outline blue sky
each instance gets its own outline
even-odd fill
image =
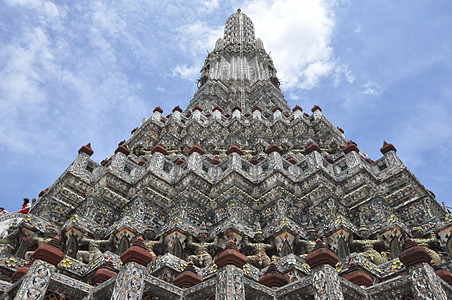
[[[113,153],[119,141],[129,138],[131,130],[139,125],[143,117],[149,118],[155,106],[161,106],[166,116],[175,105],[186,107],[196,89],[195,83],[207,52],[213,49],[215,40],[221,36],[225,21],[239,7],[253,19],[256,33],[273,59],[282,83],[282,88],[291,107],[298,104],[308,112],[315,103],[322,107],[324,115],[335,125],[343,128],[347,138],[352,140],[374,160],[379,159],[383,140],[393,143],[398,150],[398,155],[422,183],[436,194],[437,200],[452,206],[452,175],[449,151],[452,147],[452,123],[449,118],[452,112],[451,53],[452,5],[450,1],[322,1],[318,0],[238,1],[161,1],[74,1],[0,0],[0,159],[0,205],[11,211],[18,209],[24,197],[34,198],[42,190],[51,185],[75,158],[81,145],[91,142],[94,152],[93,159],[99,162]]]

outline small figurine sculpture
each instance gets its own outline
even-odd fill
[[[251,256],[247,256],[248,263],[250,263],[255,266],[261,269],[269,266],[271,261],[269,257],[265,251],[274,247],[274,244],[268,244],[264,243],[264,239],[259,222],[255,234],[254,239],[257,243],[250,243],[247,236],[244,236],[243,241],[244,246],[252,249],[253,255]]]
[[[159,239],[155,241],[156,235],[155,228],[151,227],[147,227],[144,232],[144,236],[145,240],[144,243],[147,249],[151,254],[153,256],[153,260],[155,260],[157,256],[154,251],[154,248],[157,246],[163,245],[164,238],[162,234]]]
[[[297,234],[294,241],[294,245],[298,248],[301,249],[302,254],[298,255],[302,258],[305,259],[308,253],[312,251],[314,248],[316,243],[312,240],[306,240],[301,238],[300,234]]]
[[[377,245],[384,246],[383,240],[381,236],[377,239],[369,239],[369,231],[365,223],[363,215],[360,215],[360,222],[359,235],[364,239],[360,240],[355,240],[352,235],[350,238],[350,245],[360,247],[363,251],[359,253],[365,258],[376,265],[379,265],[388,261],[388,256],[385,251],[380,253],[373,247]]]
[[[28,232],[24,232],[24,240],[27,244],[27,250],[29,250],[25,252],[25,257],[24,255],[25,260],[30,260],[32,255],[34,251],[37,247],[50,241],[57,233],[57,232],[56,228],[52,227],[46,227],[45,231],[44,232],[42,237],[39,232],[33,232],[30,237]]]
[[[436,265],[441,265],[443,261],[438,253],[430,248],[431,247],[438,243],[438,239],[435,233],[431,232],[429,237],[427,238],[423,238],[424,232],[424,230],[420,227],[417,227],[413,228],[413,235],[416,237],[411,239],[418,244],[420,246],[424,247],[427,251]]]
[[[114,238],[115,234],[113,233],[112,233],[109,239],[104,240],[100,239],[91,239],[84,237],[80,240],[80,245],[84,245],[88,244],[88,251],[84,250],[79,250],[77,253],[77,260],[87,263],[91,262],[104,254],[102,252],[100,249],[102,247],[111,246],[113,243]]]
[[[12,252],[13,252],[17,245],[17,239],[19,230],[17,226],[18,225],[14,223],[8,228],[6,237],[0,239],[0,251],[2,251],[13,254]]]
[[[374,240],[367,239],[365,240],[355,240],[351,238],[350,244],[358,246],[363,249],[361,250],[364,252],[359,252],[362,256],[376,265],[379,265],[388,261],[388,258],[386,253],[384,252],[380,253],[374,249],[375,244],[376,245],[384,245],[383,241],[381,238]]]
[[[214,241],[209,243],[207,242],[208,234],[207,230],[203,228],[200,231],[198,237],[200,241],[199,243],[193,242],[193,237],[189,236],[187,240],[187,248],[194,248],[195,254],[188,257],[188,261],[192,261],[196,265],[201,268],[205,267],[211,264],[213,260],[211,255],[209,254],[208,250],[212,248],[216,248],[218,244],[218,236],[215,237]]]

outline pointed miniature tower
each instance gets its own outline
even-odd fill
[[[239,9],[226,20],[223,38],[218,38],[213,52],[209,53],[201,70],[201,76],[198,82],[199,88],[186,110],[191,110],[198,107],[205,111],[211,111],[220,104],[224,114],[234,115],[232,110],[239,111],[240,115],[251,114],[254,107],[259,106],[263,114],[273,115],[272,111],[276,106],[279,112],[290,112],[290,108],[284,99],[279,87],[280,81],[276,75],[277,71],[270,56],[266,53],[262,40],[255,37],[254,25],[250,18]],[[259,97],[251,99],[250,94],[257,85],[266,90],[269,96],[265,98]],[[212,95],[212,91],[223,91],[225,86],[227,91]]]

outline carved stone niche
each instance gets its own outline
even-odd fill
[[[229,240],[233,240],[238,249],[241,249],[242,245],[241,240],[242,242],[243,234],[235,230],[231,229],[229,229],[224,233],[222,238],[220,239],[218,243],[218,247],[224,249]]]
[[[177,257],[182,258],[184,252],[185,246],[185,242],[187,238],[187,235],[181,231],[177,229],[175,229],[171,231],[165,236],[165,243],[167,246],[167,252]]]
[[[386,247],[388,248],[390,252],[391,258],[395,258],[399,257],[399,256],[402,251],[403,241],[404,241],[403,234],[404,231],[396,224],[394,224],[394,225],[390,227],[385,229],[381,234]]]
[[[132,244],[132,241],[136,234],[133,230],[127,227],[121,227],[117,232],[115,236],[115,245],[117,250],[117,254],[120,255],[126,251]]]
[[[66,228],[65,235],[66,239],[65,252],[66,256],[73,257],[71,258],[76,258],[77,253],[79,249],[80,244],[80,241],[84,234],[82,232],[79,228],[72,225],[70,225]]]
[[[449,256],[450,257],[452,257],[452,225],[448,225],[450,226],[443,227],[438,233],[439,238],[441,246],[443,246],[446,252]]]
[[[294,245],[295,235],[288,231],[288,230],[284,230],[280,232],[274,237],[275,248],[276,247],[279,257],[283,257],[293,253]]]
[[[340,259],[344,258],[349,255],[350,250],[349,249],[348,242],[350,234],[349,230],[346,228],[342,227],[333,232],[329,237],[328,242],[329,240],[328,245],[336,254],[339,258]]]

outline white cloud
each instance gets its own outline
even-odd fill
[[[58,8],[55,4],[50,1],[34,0],[5,0],[6,3],[11,6],[21,6],[24,8],[29,9],[33,9],[39,11],[40,13],[52,18],[57,17],[61,14]]]
[[[382,94],[382,90],[379,84],[375,82],[369,81],[362,86],[363,87],[362,94],[368,95],[372,95],[377,96],[381,94]]]
[[[263,40],[267,52],[271,51],[274,62],[285,88],[295,88],[312,89],[321,78],[332,74],[336,66],[333,55],[333,50],[330,44],[334,24],[333,11],[334,1],[310,0],[289,0],[261,1],[255,0],[247,3],[242,11],[251,17],[255,26],[256,36]]]
[[[210,13],[212,12],[219,7],[219,1],[217,0],[206,0],[201,3],[200,6],[201,11],[206,11],[204,12]]]
[[[184,79],[189,80],[195,79],[198,73],[200,68],[195,66],[188,67],[187,65],[177,65],[173,71],[172,70],[172,75],[175,76],[179,75],[180,76]]]
[[[217,39],[223,36],[223,26],[218,27],[214,28],[209,27],[207,23],[198,20],[192,23],[184,25],[178,28],[179,38],[179,45],[182,50],[189,53],[194,57],[198,56],[202,53],[206,53],[206,51],[214,48],[215,43]],[[199,70],[202,65],[198,65]]]
[[[434,160],[438,162],[444,162],[449,160],[449,150],[452,146],[452,124],[449,117],[450,107],[445,106],[432,102],[419,104],[413,107],[413,112],[406,118],[402,115],[400,120],[392,127],[397,128],[393,139],[398,142],[394,145],[403,151],[404,162],[411,168],[416,168],[420,166],[428,164],[427,159]]]
[[[362,31],[361,25],[357,25],[354,31],[356,33],[361,33]]]
[[[347,65],[343,64],[337,66],[334,71],[334,86],[337,87],[343,78],[350,84],[354,82],[356,78],[355,77],[350,70]]]

